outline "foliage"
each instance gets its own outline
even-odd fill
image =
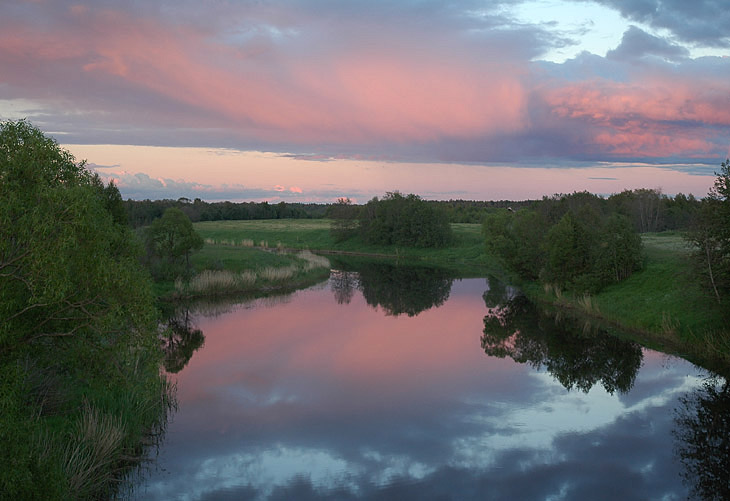
[[[676,439],[679,458],[686,468],[683,472],[683,476],[697,498],[705,500],[724,500],[730,498],[730,477],[727,472],[730,467],[730,448],[727,440],[730,435],[730,390],[727,380],[720,384],[715,380],[709,378],[701,388],[681,399],[682,406],[677,412],[675,419],[677,427],[674,433]]]
[[[702,202],[701,208],[695,220],[695,224],[688,234],[689,241],[696,247],[695,260],[700,271],[718,303],[725,304],[730,294],[730,160],[726,160],[721,165],[721,169],[707,197]]]
[[[332,221],[330,232],[335,242],[340,242],[348,239],[352,237],[356,234],[358,227],[358,220],[359,208],[353,204],[349,198],[339,198],[336,203],[332,205],[328,208],[327,215]]]
[[[687,245],[682,235],[663,233],[642,235],[644,262],[641,270],[618,283],[612,284],[593,297],[604,318],[637,330],[661,333],[662,342],[675,342],[679,339],[691,342],[691,346],[700,347],[706,343],[698,338],[702,333],[720,330],[728,324],[723,320],[721,308],[710,299],[688,265],[692,251]],[[667,336],[663,325],[669,320],[674,324],[674,335]],[[687,349],[682,347],[682,352],[686,355]],[[665,346],[664,351],[672,348]]]
[[[444,247],[453,240],[453,234],[445,213],[430,205],[416,195],[411,194],[404,196],[397,192],[387,193],[381,201],[376,197],[369,201],[363,208],[360,214],[360,229],[363,240],[367,243],[374,244],[403,246],[408,247]]]
[[[174,278],[179,275],[190,276],[190,256],[193,250],[200,250],[203,246],[203,239],[194,229],[190,220],[181,210],[173,207],[166,209],[161,218],[155,220],[145,231],[145,241],[148,254],[148,259],[155,276],[162,278]]]
[[[597,248],[594,257],[596,264],[596,273],[600,274],[599,281],[603,283],[614,282],[619,282],[627,278],[636,270],[640,269],[642,265],[642,241],[640,237],[632,228],[628,218],[619,214],[611,214],[605,222],[603,230],[600,234]]]
[[[285,219],[293,218],[298,219],[323,218],[327,209],[327,204],[301,203],[289,203],[283,202],[273,205],[266,202],[243,202],[239,203],[227,201],[221,202],[207,202],[197,198],[192,201],[186,198],[181,198],[177,200],[128,200],[123,203],[130,222],[135,228],[148,225],[161,216],[167,208],[173,207],[181,210],[189,217],[192,222],[209,221],[240,220]]]
[[[581,293],[597,291],[608,284],[623,280],[642,266],[641,240],[625,216],[607,213],[605,200],[584,192],[544,200],[535,204],[533,208],[514,211],[504,210],[488,215],[483,224],[483,230],[487,251],[501,258],[507,267],[529,281],[536,279]]]
[[[488,355],[502,358],[507,356],[520,363],[527,363],[536,368],[544,367],[567,389],[577,388],[587,393],[598,382],[610,393],[626,393],[632,388],[642,361],[641,347],[636,343],[622,340],[601,331],[594,332],[589,328],[570,319],[564,318],[559,321],[537,307],[522,295],[513,292],[495,280],[489,279],[489,289],[483,296],[489,312],[484,318],[484,329],[481,341],[482,347]]]
[[[538,277],[545,260],[544,250],[542,244],[545,235],[547,224],[544,216],[537,211],[525,209],[516,212],[504,210],[495,213],[487,217],[483,224],[483,231],[486,236],[486,247],[488,252],[503,258],[508,267],[522,276],[529,279],[534,279]]]
[[[58,498],[69,486],[68,469],[62,466],[64,441],[49,432],[51,424],[75,436],[73,426],[82,399],[93,399],[93,388],[100,380],[109,395],[142,384],[144,394],[155,394],[162,383],[158,373],[159,352],[156,329],[156,315],[148,276],[139,265],[140,246],[119,212],[119,191],[111,184],[106,186],[58,144],[26,121],[0,123],[0,248],[0,417],[0,458],[4,466],[0,479],[0,490],[18,498]],[[143,430],[136,429],[125,434],[124,447],[129,447]]]

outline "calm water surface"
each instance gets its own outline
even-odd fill
[[[179,404],[155,464],[134,491],[133,498],[151,500],[312,499],[685,499],[691,492],[692,477],[679,452],[692,416],[683,423],[677,417],[687,414],[687,401],[703,391],[704,372],[687,362],[560,322],[536,312],[509,288],[485,279],[451,280],[436,272],[388,270],[379,277],[377,269],[356,273],[334,272],[330,281],[283,298],[261,299],[215,312],[189,314],[186,326],[198,328],[196,346],[205,341],[185,366],[187,357],[179,353],[170,360],[177,382]]]

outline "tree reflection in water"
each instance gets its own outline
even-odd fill
[[[587,392],[598,382],[611,394],[615,392],[626,393],[632,388],[642,361],[641,347],[636,343],[622,340],[605,332],[593,329],[587,324],[550,314],[538,308],[515,290],[493,279],[489,283],[489,290],[483,295],[489,313],[484,317],[484,329],[481,341],[482,347],[488,355],[503,358],[508,356],[518,363],[528,363],[539,370],[542,366],[568,390],[575,388]]]
[[[330,285],[338,304],[350,304],[355,291],[359,287],[358,272],[339,270],[332,270],[330,273]]]
[[[685,468],[682,475],[686,484],[692,489],[695,496],[704,500],[730,500],[730,388],[726,379],[721,383],[715,378],[710,378],[697,390],[681,398],[681,406],[677,411],[675,419],[677,426],[674,432],[677,453]]]
[[[169,315],[165,325],[161,338],[162,348],[165,355],[163,362],[165,370],[169,373],[177,373],[185,367],[191,358],[194,352],[203,346],[205,338],[201,330],[195,327],[190,313],[190,309],[186,306],[182,306]]]
[[[411,317],[431,308],[441,306],[448,299],[453,281],[448,272],[437,268],[410,266],[402,266],[386,263],[361,262],[357,266],[357,273],[346,271],[336,271],[331,274],[331,286],[338,304],[349,303],[356,287],[360,289],[368,305],[382,308],[387,315],[397,316],[405,313]]]

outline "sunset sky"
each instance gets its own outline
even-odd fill
[[[730,16],[726,0],[522,0],[452,2],[380,0],[327,1],[161,0],[11,0],[0,3],[0,119],[28,119],[108,179],[115,179],[125,199],[197,197],[207,200],[333,201],[343,195],[361,202],[394,189],[432,199],[522,199],[578,190],[607,194],[638,186],[705,196],[721,163],[730,153]]]

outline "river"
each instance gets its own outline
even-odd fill
[[[371,264],[356,271],[334,270],[329,281],[289,295],[245,301],[238,305],[188,309],[177,316],[178,339],[170,341],[167,365],[177,383],[178,406],[154,462],[142,473],[129,497],[142,500],[417,499],[565,499],[680,500],[718,490],[707,473],[714,465],[698,447],[707,418],[704,408],[728,406],[724,382],[682,359],[645,349],[630,341],[538,311],[511,288],[491,279],[454,279],[437,270]]]

